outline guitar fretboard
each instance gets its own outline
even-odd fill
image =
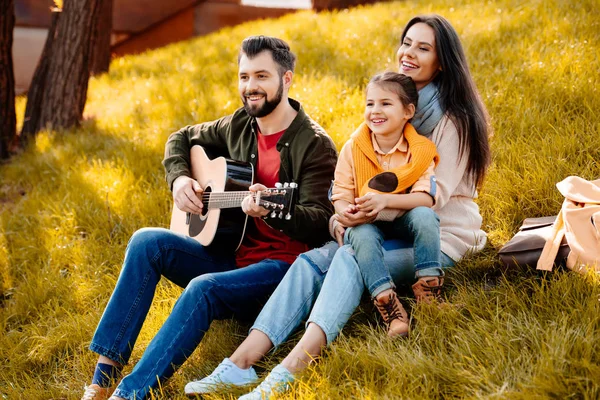
[[[240,207],[243,199],[249,195],[256,197],[255,193],[248,191],[232,191],[228,192],[214,192],[204,193],[202,196],[202,200],[203,204],[207,205],[208,209],[212,209],[235,208]]]

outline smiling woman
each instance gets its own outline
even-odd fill
[[[400,72],[414,79],[418,91],[434,80],[441,68],[437,55],[437,51],[435,35],[433,28],[424,23],[417,23],[409,28],[403,40],[397,53],[397,56]]]
[[[409,330],[408,317],[394,290],[397,284],[411,285],[418,303],[440,300],[445,268],[450,268],[468,252],[480,252],[486,241],[486,234],[481,229],[482,219],[474,199],[489,162],[488,128],[485,109],[468,70],[462,46],[453,27],[439,14],[412,18],[403,31],[398,52],[398,68],[402,74],[390,73],[374,77],[368,88],[364,124],[351,135],[351,139],[341,150],[331,197],[336,211],[329,230],[337,241],[303,254],[294,263],[257,318],[247,340],[209,376],[185,387],[199,393],[214,391],[217,383],[242,384],[235,371],[253,371],[252,367],[271,347],[280,345],[304,320],[308,320],[305,334],[289,354],[244,400],[269,398],[272,392],[286,391],[297,374],[322,353],[322,348],[336,338],[359,303],[365,289],[369,291],[388,328],[388,336],[406,336]],[[383,251],[383,236],[403,238],[388,246],[391,251]],[[387,184],[384,194],[378,184],[394,182],[392,191]],[[406,123],[412,116],[416,101],[416,114],[410,125]],[[437,160],[436,147],[440,157],[434,177],[433,170]],[[399,91],[387,78],[401,85]],[[391,118],[390,113],[401,114],[401,118]]]

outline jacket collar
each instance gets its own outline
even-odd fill
[[[277,144],[277,150],[281,151],[282,148],[290,146],[296,135],[300,130],[305,121],[308,117],[299,101],[288,97],[289,104],[297,111],[297,115],[279,140]],[[257,123],[256,118],[252,117],[251,119],[251,123],[254,128],[255,132],[258,132],[258,127]]]

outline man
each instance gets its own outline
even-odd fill
[[[249,188],[254,192],[270,187],[276,182],[294,182],[298,184],[298,197],[290,220],[269,217],[269,211],[255,203],[250,195],[242,201],[242,210],[250,217],[246,236],[236,254],[204,246],[193,239],[164,229],[146,228],[136,232],[130,240],[119,279],[89,348],[100,355],[92,383],[86,390],[82,399],[106,399],[110,394],[112,384],[118,380],[122,366],[127,362],[151,303],[157,283],[164,276],[185,289],[175,305],[172,312],[130,374],[122,379],[110,399],[141,399],[165,380],[191,355],[214,319],[235,317],[254,318],[298,254],[323,243],[328,239],[328,219],[332,211],[327,192],[333,176],[337,156],[334,144],[321,128],[307,116],[298,102],[288,97],[296,59],[286,43],[278,38],[260,36],[246,38],[242,43],[238,58],[239,72],[239,91],[244,107],[216,121],[185,127],[171,135],[167,143],[163,163],[176,207],[185,212],[200,214],[206,205],[201,202],[202,186],[190,176],[190,150],[193,145],[200,145],[215,153],[253,164],[256,183]]]

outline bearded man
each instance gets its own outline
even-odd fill
[[[212,246],[208,247],[185,235],[161,228],[144,228],[134,233],[127,247],[120,276],[91,342],[90,349],[100,355],[91,385],[87,386],[82,399],[142,399],[172,375],[197,347],[213,320],[235,317],[247,320],[253,320],[298,255],[329,240],[328,222],[332,209],[327,193],[333,177],[337,156],[334,144],[321,127],[308,117],[298,102],[288,97],[296,59],[286,42],[272,37],[257,36],[246,38],[242,43],[238,58],[238,86],[243,106],[232,114],[214,121],[185,127],[169,136],[163,163],[176,208],[189,215],[201,215],[208,206],[201,201],[205,189],[192,175],[190,152],[193,145],[200,145],[211,153],[251,164],[254,172],[254,184],[248,188],[250,192],[259,193],[281,181],[297,184],[297,199],[288,219],[275,217],[250,195],[240,203],[242,211],[249,216],[245,234],[238,249],[234,251]],[[162,275],[184,289],[169,316],[129,375],[120,380],[121,368],[127,363],[154,296],[155,289]]]

